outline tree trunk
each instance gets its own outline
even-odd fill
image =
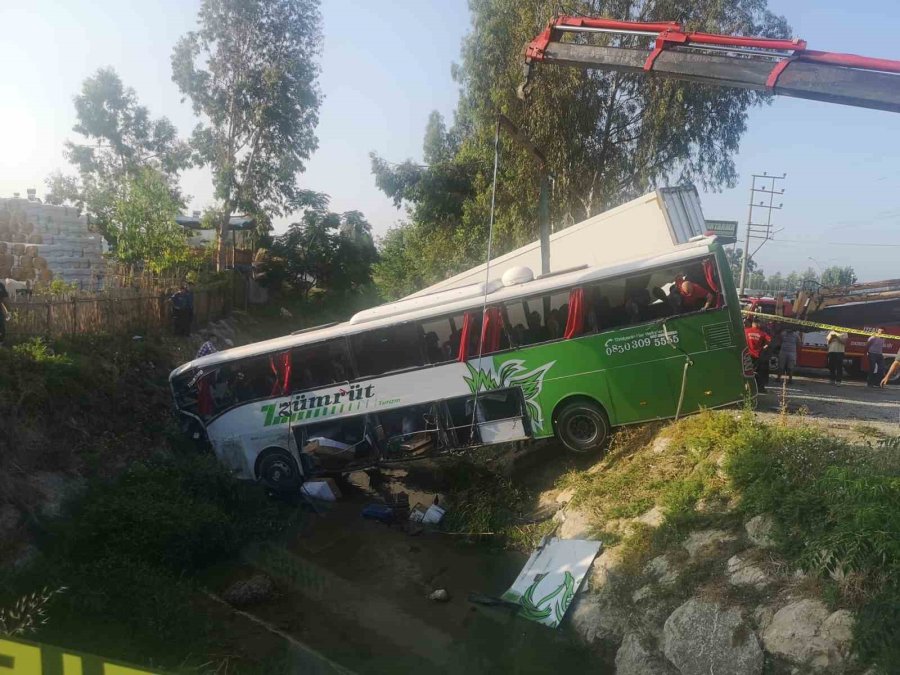
[[[225,270],[227,265],[227,238],[229,233],[230,209],[226,207],[217,227],[218,242],[217,243],[216,266],[217,273]]]

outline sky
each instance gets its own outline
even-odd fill
[[[734,189],[700,194],[706,218],[746,221],[751,173],[787,174],[782,208],[773,218],[779,233],[756,254],[756,261],[768,273],[851,264],[862,281],[898,277],[895,262],[900,253],[900,115],[776,96],[771,105],[752,110],[736,162],[740,177]],[[372,150],[391,161],[421,160],[421,141],[429,112],[437,110],[451,120],[458,93],[450,71],[470,22],[465,0],[322,0],[324,46],[320,84],[325,97],[317,131],[320,145],[300,179],[302,187],[328,193],[333,211],[361,210],[380,235],[403,216],[375,186],[368,157]],[[0,0],[0,24],[6,28],[0,47],[4,75],[0,80],[0,197],[35,187],[41,196],[47,174],[68,167],[61,151],[74,123],[73,99],[83,80],[102,66],[113,66],[155,116],[167,115],[186,137],[196,120],[171,80],[170,53],[177,38],[194,27],[199,0],[34,0],[24,3]],[[844,0],[769,0],[770,8],[787,16],[795,35],[807,40],[810,48],[900,59],[895,27],[900,24],[900,2],[883,0],[849,3]],[[195,168],[183,174],[182,187],[191,197],[190,209],[201,209],[212,203],[209,172]],[[275,225],[282,230],[291,219],[281,219]]]

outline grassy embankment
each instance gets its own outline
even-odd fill
[[[823,599],[832,609],[849,608],[857,613],[855,647],[863,662],[900,663],[900,455],[896,438],[854,445],[814,428],[762,423],[746,411],[738,416],[728,413],[706,413],[669,426],[651,443],[661,427],[651,426],[626,432],[617,439],[599,471],[574,473],[564,477],[560,484],[574,490],[573,505],[592,513],[598,526],[598,535],[609,544],[621,544],[623,568],[637,575],[650,558],[676,549],[690,531],[709,528],[739,529],[743,522],[760,513],[772,514],[776,524],[776,552],[787,564],[786,573],[799,569],[805,572],[806,591]],[[701,564],[688,569],[670,593],[685,597],[723,571],[717,566]],[[664,522],[658,529],[632,524],[625,530],[603,527],[645,512],[656,505],[664,511]],[[747,591],[723,589],[738,595]],[[736,602],[755,599],[736,597]]]
[[[12,633],[22,623],[8,612],[20,597],[37,592],[30,618],[50,617],[25,637],[111,658],[188,672],[275,672],[286,666],[283,641],[264,635],[248,639],[246,624],[236,625],[229,613],[202,594],[204,577],[212,565],[233,560],[247,542],[276,536],[301,515],[296,508],[267,499],[259,487],[235,483],[210,455],[203,455],[181,434],[172,412],[167,377],[173,366],[192,358],[194,347],[178,337],[135,341],[128,337],[92,336],[53,341],[32,340],[0,349],[0,506],[13,507],[20,518],[0,553],[0,629]],[[244,340],[259,340],[345,317],[371,301],[317,297],[288,305],[293,318],[282,318],[279,302],[253,310],[255,320],[243,323]],[[47,513],[47,502],[58,501],[50,492],[68,486],[61,514]],[[37,551],[26,565],[12,566],[28,540]],[[50,482],[35,479],[50,475]]]
[[[232,558],[244,543],[280,532],[294,511],[266,499],[259,489],[234,483],[212,458],[185,444],[172,413],[166,376],[181,356],[178,342],[133,341],[129,338],[94,337],[53,343],[31,341],[0,350],[0,417],[4,431],[0,440],[0,507],[15,508],[22,521],[5,539],[0,565],[0,628],[12,633],[21,622],[8,613],[18,598],[36,591],[66,589],[48,599],[44,609],[49,621],[24,637],[104,656],[169,668],[186,669],[207,663],[199,672],[214,671],[221,659],[243,662],[223,623],[198,591],[202,572],[209,564]],[[54,499],[35,477],[51,475],[58,478],[50,485],[79,485],[58,517],[46,513],[47,502]],[[23,551],[15,543],[29,540],[40,551],[17,570],[11,563]],[[261,672],[274,667],[267,662]]]

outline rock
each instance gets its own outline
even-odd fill
[[[632,610],[626,607],[620,602],[606,602],[596,593],[583,596],[577,596],[568,611],[567,616],[573,627],[583,640],[589,644],[600,641],[618,642],[623,636],[631,618]]]
[[[21,519],[21,515],[18,509],[11,504],[3,504],[0,508],[0,541],[8,541],[19,526]]]
[[[630,631],[623,639],[615,657],[616,675],[629,675],[666,674],[677,672],[665,660],[653,644],[651,638]]]
[[[594,528],[592,520],[587,512],[576,509],[567,509],[556,514],[562,522],[558,530],[557,536],[562,539],[589,539]]]
[[[446,602],[450,600],[450,595],[446,589],[440,588],[442,589],[437,589],[429,594],[428,599],[437,602]]]
[[[672,439],[667,436],[657,436],[653,442],[650,449],[655,454],[661,454],[667,451],[671,445]]]
[[[745,525],[745,529],[750,540],[755,546],[762,548],[769,548],[775,546],[774,535],[774,530],[775,524],[773,518],[767,514],[760,514],[750,519]]]
[[[40,555],[40,551],[34,544],[26,543],[18,548],[14,554],[11,562],[13,569],[20,570],[27,567]]]
[[[848,610],[838,610],[833,613],[824,621],[820,630],[820,635],[824,638],[832,641],[836,643],[842,651],[852,642],[855,619],[852,613]]]
[[[713,602],[693,597],[676,609],[667,619],[663,630],[664,652],[669,661],[676,666],[682,675],[704,675],[724,673],[731,675],[757,675],[763,672],[764,655],[754,633],[743,621],[740,610],[734,607],[724,608]]]
[[[852,639],[853,615],[846,609],[831,613],[820,600],[803,599],[789,604],[777,611],[762,635],[763,643],[767,651],[794,664],[815,670],[842,671],[845,667]]]
[[[555,502],[559,504],[566,504],[570,502],[574,496],[575,489],[571,488],[560,491],[558,495],[555,498]]]
[[[637,604],[653,596],[653,590],[652,586],[648,584],[636,590],[632,595],[632,602]]]
[[[274,584],[270,578],[263,574],[257,574],[247,579],[236,582],[223,593],[223,598],[230,604],[236,607],[241,607],[257,603],[266,599],[271,596],[274,591]]]
[[[775,612],[771,607],[761,605],[754,610],[754,619],[756,623],[757,630],[760,635],[767,629],[771,622]]]
[[[617,548],[610,548],[602,551],[600,555],[596,557],[593,563],[590,579],[590,587],[596,591],[599,591],[609,585],[614,578],[616,568],[621,564],[621,556]]]
[[[72,477],[59,472],[38,471],[33,473],[29,479],[30,484],[41,496],[41,505],[39,509],[40,515],[49,518],[58,518],[62,513],[64,504],[82,492],[86,485],[84,479]]]
[[[659,527],[663,523],[664,517],[664,512],[657,506],[655,506],[643,514],[634,519],[634,521],[655,528]]]
[[[652,559],[647,563],[644,569],[645,573],[656,578],[659,583],[666,586],[673,584],[678,579],[678,572],[670,562],[666,556],[662,555]]]
[[[702,552],[711,549],[719,547],[720,545],[734,541],[736,537],[727,531],[721,530],[705,530],[701,531],[692,532],[683,545],[692,559]]]
[[[751,554],[745,552],[731,557],[726,563],[726,567],[729,583],[736,586],[752,586],[758,589],[764,588],[770,581],[768,575],[759,567],[752,562]]]

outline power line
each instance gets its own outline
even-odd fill
[[[786,243],[810,245],[815,245],[819,244],[824,245],[845,246],[866,247],[876,247],[880,248],[887,247],[900,247],[900,243],[888,244],[890,243],[874,243],[852,242],[833,242],[813,240],[799,240],[777,239],[776,243]]]

